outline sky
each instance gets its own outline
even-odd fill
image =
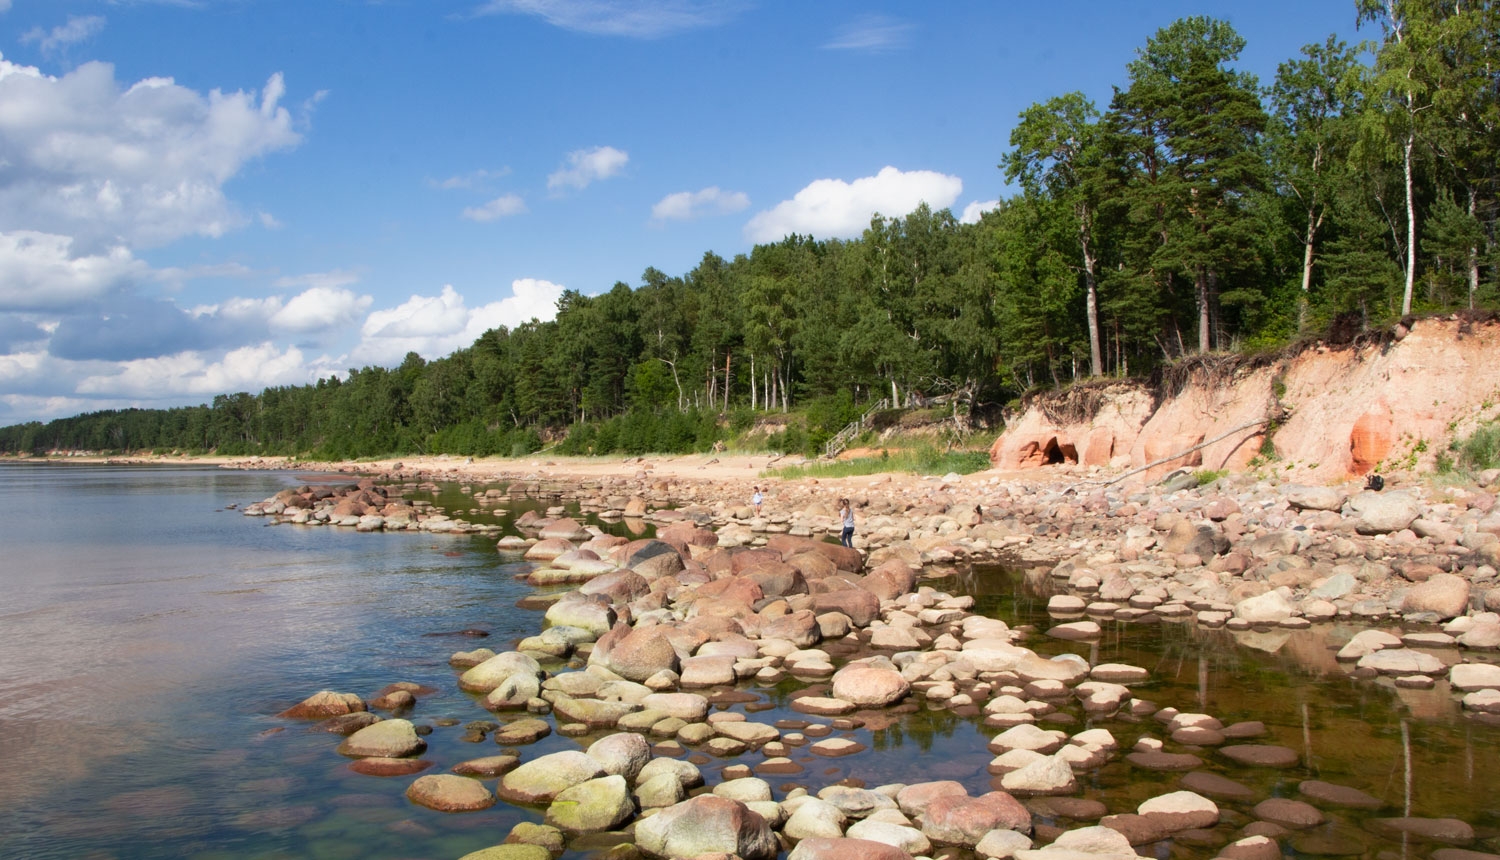
[[[308,383],[356,367],[398,364],[410,350],[432,360],[472,343],[486,329],[552,318],[562,289],[597,295],[619,282],[637,286],[646,267],[681,276],[711,251],[728,258],[792,232],[826,238],[857,238],[875,213],[900,217],[924,202],[970,221],[1012,190],[998,168],[1018,114],[1031,104],[1077,89],[1105,107],[1135,53],[1157,29],[1190,14],[1228,19],[1248,42],[1238,66],[1269,84],[1279,64],[1333,32],[1352,42],[1373,34],[1356,30],[1353,0],[953,2],[928,3],[756,0],[0,0],[0,426],[103,409],[199,404],[225,393]]]

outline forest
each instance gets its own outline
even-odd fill
[[[1235,67],[1245,42],[1227,22],[1206,17],[1183,18],[1156,32],[1129,62],[1107,105],[1071,91],[1034,104],[1021,114],[1008,142],[996,141],[997,169],[1016,191],[972,225],[925,206],[899,216],[877,215],[857,240],[823,240],[794,235],[728,259],[708,251],[691,271],[671,276],[653,268],[598,295],[565,292],[553,320],[488,331],[469,347],[430,362],[413,353],[397,368],[365,367],[309,385],[220,395],[209,405],[161,410],[118,410],[0,428],[0,452],[167,450],[352,458],[396,454],[522,455],[555,443],[561,453],[703,451],[769,412],[796,414],[774,447],[808,451],[878,400],[902,407],[945,395],[955,410],[982,410],[1041,386],[1062,386],[1093,377],[1139,376],[1199,352],[1256,352],[1316,339],[1343,342],[1409,315],[1496,308],[1500,287],[1500,55],[1500,3],[1357,0],[1354,11],[1367,41],[1350,45],[1332,37],[1307,45],[1266,83]]]

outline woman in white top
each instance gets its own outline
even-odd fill
[[[839,499],[840,508],[838,514],[842,523],[842,529],[840,541],[843,546],[852,548],[852,538],[854,531],[854,517],[849,499],[843,498]]]

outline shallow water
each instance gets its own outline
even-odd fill
[[[298,475],[200,469],[0,466],[0,759],[7,764],[0,794],[0,857],[183,857],[452,858],[500,841],[515,821],[541,819],[541,810],[499,806],[479,814],[445,815],[413,806],[402,795],[411,778],[360,777],[333,751],[340,739],[273,716],[319,688],[370,694],[391,681],[415,681],[439,690],[420,701],[413,720],[456,719],[427,737],[434,774],[459,761],[498,752],[493,743],[465,744],[462,723],[491,717],[457,688],[448,655],[482,645],[500,650],[541,627],[541,613],[514,608],[530,588],[513,577],[527,567],[493,551],[493,539],[268,525],[223,507],[255,501],[302,480]],[[1206,631],[1187,624],[1105,624],[1106,637],[1094,647],[1033,636],[1028,644],[1048,654],[1070,649],[1098,661],[1144,665],[1155,677],[1136,692],[1162,705],[1267,723],[1270,739],[1303,752],[1305,765],[1282,771],[1239,767],[1204,750],[1205,765],[1271,796],[1295,797],[1298,780],[1316,778],[1361,788],[1389,803],[1380,815],[1458,816],[1491,837],[1500,831],[1500,729],[1465,716],[1447,691],[1412,692],[1348,678],[1331,657],[1348,630],[1242,636]],[[871,749],[836,760],[793,749],[801,775],[768,777],[773,786],[958,779],[974,793],[989,789],[987,741],[997,732],[976,720],[923,708],[846,733]],[[1015,624],[1047,625],[1044,594],[1016,572],[981,568],[937,586],[975,594],[985,610]],[[1177,775],[1145,773],[1118,760],[1083,778],[1083,793],[1123,813],[1147,797],[1176,788]],[[1403,847],[1355,832],[1361,817],[1345,815],[1325,832],[1373,855]],[[744,687],[763,698],[752,719],[800,718],[784,707],[796,681],[769,688]],[[1159,724],[1102,721],[1126,747],[1143,735],[1162,737]],[[524,751],[527,758],[589,743],[554,735]],[[483,640],[423,635],[473,627],[495,634]],[[1248,806],[1228,804],[1226,835],[1245,822]],[[1173,856],[1212,857],[1212,849],[1161,846]],[[505,502],[502,524],[538,500]],[[444,487],[439,502],[461,505],[457,487]],[[702,765],[711,783],[727,760]],[[1426,857],[1431,848],[1407,846],[1407,856]]]

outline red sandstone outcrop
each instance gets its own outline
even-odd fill
[[[1318,346],[1272,363],[1229,370],[1208,360],[1191,372],[1179,391],[1154,394],[1139,382],[1084,383],[1067,392],[1034,397],[990,449],[994,467],[1011,470],[1063,464],[1141,467],[1228,433],[1227,437],[1149,470],[1148,479],[1182,466],[1241,471],[1262,451],[1264,426],[1243,426],[1285,412],[1271,439],[1278,459],[1299,469],[1300,476],[1331,483],[1376,470],[1391,471],[1427,465],[1456,436],[1466,435],[1478,422],[1500,418],[1500,325],[1436,319],[1417,321],[1402,339],[1343,349]]]

